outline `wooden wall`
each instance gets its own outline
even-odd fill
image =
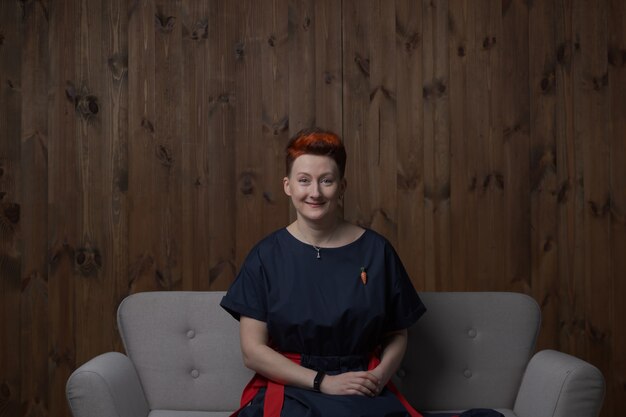
[[[304,126],[318,125],[342,133],[349,153],[346,218],[384,233],[396,246],[419,290],[511,290],[530,294],[540,303],[545,317],[538,347],[564,350],[598,365],[608,381],[603,417],[622,415],[626,401],[626,5],[622,0],[341,0],[1,0],[0,9],[0,416],[68,416],[63,387],[70,372],[96,354],[121,347],[114,318],[117,303],[129,293],[150,290],[219,290],[227,288],[247,251],[261,236],[287,223],[294,214],[282,192],[283,148],[289,136]]]

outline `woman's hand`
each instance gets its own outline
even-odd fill
[[[360,371],[356,372],[348,372],[336,375],[326,375],[322,381],[320,388],[323,393],[333,395],[357,395],[374,397],[379,394],[382,389],[381,383],[378,377],[371,372],[367,371]]]

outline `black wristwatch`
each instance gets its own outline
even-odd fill
[[[321,392],[321,385],[322,381],[326,374],[322,371],[319,371],[316,375],[314,379],[313,386],[313,390],[317,392]]]

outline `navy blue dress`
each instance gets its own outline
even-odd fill
[[[324,370],[329,374],[367,369],[368,359],[386,333],[410,327],[426,310],[415,290],[396,252],[385,238],[372,230],[367,230],[356,241],[338,248],[321,248],[319,260],[313,247],[298,240],[285,229],[280,229],[259,242],[250,252],[233,284],[221,302],[221,306],[237,319],[242,315],[266,322],[272,346],[279,351],[302,353],[302,365],[317,370]],[[333,396],[286,385],[282,417],[407,417],[408,413],[395,395],[386,389],[378,397],[348,396]],[[239,415],[243,417],[261,417],[263,413],[264,388]],[[362,267],[367,275],[366,285],[361,280]]]

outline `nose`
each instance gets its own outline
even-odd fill
[[[313,182],[312,184],[312,188],[310,189],[310,193],[311,197],[315,198],[319,198],[321,195],[319,182]]]

